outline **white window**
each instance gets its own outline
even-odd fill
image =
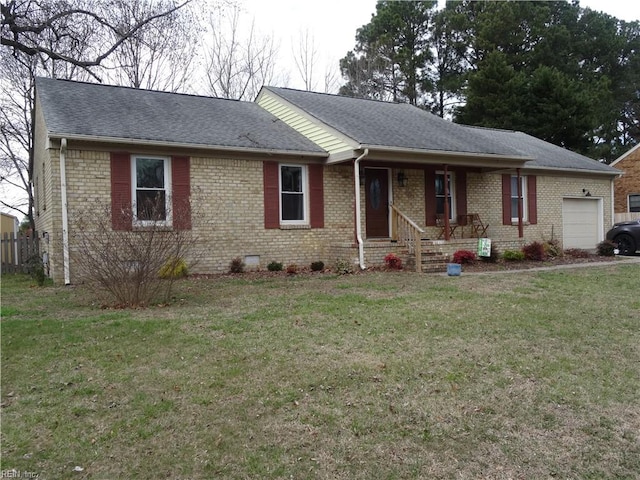
[[[436,214],[444,215],[445,211],[445,176],[444,172],[436,172],[435,179],[436,209]],[[448,193],[447,197],[449,204],[449,217],[451,221],[456,218],[455,210],[455,203],[454,201],[455,197],[453,176],[453,172],[448,172],[447,179],[447,183]]]
[[[628,196],[628,204],[629,208],[628,211],[631,212],[640,212],[640,194],[632,194]]]
[[[527,181],[526,183],[526,176],[520,176],[520,191],[518,191],[518,175],[511,175],[511,218],[514,223],[518,222],[518,199],[519,201],[518,193],[520,193],[520,198],[522,198],[523,204],[523,222],[528,220],[527,191],[526,190]]]
[[[171,174],[171,168],[170,159],[165,157],[134,156],[132,163],[132,191],[134,223],[143,226],[163,224],[171,225]]]
[[[280,220],[282,224],[304,224],[308,223],[308,217],[307,170],[306,166],[300,165],[290,165],[280,164],[279,186],[280,190]]]

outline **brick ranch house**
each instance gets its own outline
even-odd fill
[[[460,248],[475,249],[478,235],[489,237],[499,251],[536,240],[557,238],[565,247],[594,248],[613,219],[613,181],[620,171],[520,132],[469,127],[452,123],[412,106],[264,86],[254,103],[59,80],[36,79],[35,136],[33,168],[36,225],[49,261],[49,273],[56,282],[76,282],[74,231],[81,211],[110,205],[113,230],[143,229],[147,221],[136,203],[151,195],[166,202],[162,220],[167,228],[193,228],[208,253],[196,266],[196,273],[226,273],[232,258],[242,257],[250,268],[264,268],[272,261],[305,266],[320,259],[330,266],[337,259],[346,259],[363,268],[383,264],[384,255],[394,251],[421,272],[425,261],[445,257]],[[171,206],[189,199],[192,210],[172,217]],[[124,222],[118,213],[124,210],[134,213]]]
[[[640,218],[640,143],[610,164],[610,165],[623,171],[623,175],[615,180],[614,185],[614,210],[615,214],[627,214],[628,219],[636,218]]]

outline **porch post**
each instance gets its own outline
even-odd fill
[[[444,236],[446,241],[450,241],[450,206],[448,198],[449,197],[448,174],[448,165],[444,164],[444,228],[445,226]]]
[[[362,270],[366,269],[364,258],[364,243],[362,235],[361,220],[361,214],[360,210],[361,206],[360,185],[360,173],[359,169],[361,160],[367,156],[369,152],[368,148],[365,148],[364,152],[354,161],[354,183],[355,205],[355,217],[356,237],[358,245],[359,259],[359,265]]]
[[[523,229],[523,203],[522,192],[521,175],[520,170],[521,169],[517,168],[517,185],[518,207],[518,230],[519,238],[523,238],[524,234]]]

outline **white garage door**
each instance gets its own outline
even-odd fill
[[[598,199],[578,198],[565,198],[563,201],[563,248],[595,249],[596,245],[601,241],[600,214],[600,203]]]

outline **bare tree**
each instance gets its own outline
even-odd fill
[[[173,0],[112,0],[112,11],[113,21],[131,25],[138,25],[146,18],[157,16],[161,12],[171,12],[143,25],[120,45],[102,64],[108,71],[109,80],[120,85],[176,92],[185,88],[188,81],[191,77],[200,36],[195,12],[187,7],[176,10]],[[113,41],[117,41],[117,34],[112,34]]]
[[[31,58],[27,65],[20,64],[16,59],[3,51],[0,55],[0,183],[1,196],[0,205],[14,209],[24,216],[29,216],[33,199],[29,175],[29,154],[32,145],[31,124],[31,113],[33,106],[33,76],[24,73],[35,67]]]
[[[29,219],[32,228],[35,228],[33,216],[34,200],[31,173],[32,160],[31,155],[33,145],[32,130],[32,114],[34,107],[34,88],[36,76],[47,76],[57,78],[71,78],[85,80],[89,78],[89,74],[85,69],[66,62],[39,55],[31,56],[13,53],[10,49],[1,49],[0,54],[0,191],[2,195],[0,205],[15,210]],[[58,44],[66,42],[66,38],[58,40],[46,32],[41,40],[49,48],[63,48]],[[79,46],[70,45],[66,48],[71,51]]]
[[[324,93],[335,93],[339,86],[339,74],[337,69],[331,67],[332,63],[328,61],[326,64],[324,78]]]
[[[271,83],[274,77],[277,48],[271,36],[263,36],[256,32],[253,21],[245,37],[240,35],[241,12],[240,7],[234,5],[229,8],[222,9],[216,14],[210,16],[211,42],[205,53],[205,80],[207,93],[217,97],[244,100],[253,100],[262,85]]]
[[[299,31],[299,49],[293,51],[295,64],[298,72],[304,84],[305,90],[310,91],[315,89],[316,83],[314,79],[314,68],[317,61],[317,51],[315,45],[315,39],[310,33],[308,29],[304,31]]]
[[[75,65],[87,69],[96,75],[91,68],[98,66],[124,42],[146,25],[155,20],[170,15],[187,4],[192,0],[185,0],[181,3],[172,3],[170,8],[128,23],[121,18],[113,18],[108,15],[111,10],[110,2],[95,0],[69,0],[63,1],[41,0],[21,1],[11,0],[0,6],[0,13],[2,17],[2,29],[0,44],[11,48],[14,52],[29,56],[41,56]],[[42,39],[52,36],[59,40],[58,48],[53,48]],[[69,45],[79,47],[68,50]],[[107,43],[106,39],[113,40]]]
[[[28,217],[34,227],[34,202],[31,173],[32,137],[32,113],[34,105],[34,80],[36,76],[84,80],[101,78],[100,64],[111,54],[145,28],[176,13],[192,0],[183,0],[181,4],[171,0],[163,0],[162,6],[133,18],[120,16],[111,3],[99,0],[41,0],[17,1],[11,0],[0,5],[2,20],[0,63],[0,189],[2,195],[0,205],[14,209]]]

